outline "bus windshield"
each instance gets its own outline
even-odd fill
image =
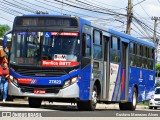
[[[13,37],[12,43],[11,54],[10,62],[11,64],[20,65],[41,65],[42,60],[53,60],[68,61],[72,61],[79,62],[79,55],[80,49],[79,51],[80,42],[78,38],[78,33],[60,32],[14,32]]]

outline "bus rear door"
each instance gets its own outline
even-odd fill
[[[129,46],[128,48],[129,44],[129,40],[122,38],[121,39],[122,43],[121,41],[122,46],[121,51],[121,59],[122,57],[121,61],[122,60],[121,64],[122,62],[121,73],[121,90],[120,88],[121,92],[120,91],[121,95],[120,94],[121,98],[119,98],[123,101],[124,99],[124,101],[128,101],[128,94],[129,80],[129,59],[128,61],[129,55],[128,57],[129,53],[128,54],[129,50]]]

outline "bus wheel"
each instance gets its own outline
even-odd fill
[[[154,107],[154,109],[157,109],[157,107]]]
[[[87,108],[87,102],[85,101],[77,101],[77,108],[80,110],[86,110]]]
[[[127,104],[128,106],[128,110],[135,110],[136,109],[137,101],[137,95],[138,97],[137,89],[135,87],[132,95],[132,102],[128,102]]]
[[[153,107],[149,106],[149,109],[153,109]]]
[[[97,98],[98,100],[97,95],[97,88],[98,87],[94,86],[92,91],[91,100],[87,101],[77,101],[77,108],[80,110],[87,110],[91,111],[95,110],[97,102]]]
[[[90,99],[88,106],[89,104],[89,110],[93,110],[91,111],[95,110],[98,98],[97,93],[98,95],[97,91],[97,87],[95,86],[94,86],[92,91],[91,100]]]
[[[40,108],[41,106],[42,99],[38,98],[33,98],[29,97],[28,101],[29,103],[29,107],[34,108]]]
[[[137,101],[137,92],[136,88],[135,88],[132,95],[132,102],[123,103],[119,103],[119,106],[120,110],[135,110],[136,109]]]
[[[127,103],[119,103],[119,106],[120,110],[127,110]]]

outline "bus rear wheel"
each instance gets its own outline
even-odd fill
[[[29,103],[29,107],[34,108],[40,108],[41,106],[42,99],[40,98],[35,98],[29,97],[28,101]]]
[[[135,87],[132,95],[132,102],[123,103],[119,103],[119,106],[120,110],[135,110],[136,109],[137,101],[137,91]]]
[[[154,107],[154,109],[157,109],[157,107]]]
[[[94,86],[92,91],[91,100],[87,101],[77,101],[77,108],[80,110],[87,110],[91,111],[95,110],[98,98],[97,95],[97,88],[98,87]]]
[[[138,97],[137,99],[138,95],[137,90],[135,87],[132,95],[132,102],[129,102],[128,104],[129,110],[135,110],[136,109],[137,101]]]

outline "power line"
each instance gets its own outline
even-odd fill
[[[151,17],[149,15],[144,8],[143,8],[141,4],[139,4],[148,17]],[[137,0],[138,2],[140,1],[138,0]]]
[[[99,10],[105,10],[106,11],[112,12],[117,14],[117,12],[113,11],[113,9],[109,9],[94,3],[90,1],[88,3],[87,0],[85,0],[85,2],[83,2],[82,0],[74,0],[76,1],[83,4],[83,5],[87,5],[88,7],[93,7],[94,10],[95,8]],[[66,0],[71,2],[70,0]],[[73,3],[73,2],[72,3]]]
[[[20,7],[19,5],[15,4],[12,4],[13,7],[16,8],[20,8],[25,11],[26,11],[28,10],[24,9],[24,7]],[[34,5],[32,4],[34,3],[31,3],[24,1],[20,1],[22,2],[26,2],[26,3]],[[12,14],[11,11],[14,12],[13,11],[15,12],[15,10],[11,9],[13,10],[10,10],[9,13]],[[24,3],[24,4],[25,7],[32,8],[28,6]],[[11,3],[10,1],[9,3],[6,3],[4,4],[11,5]],[[100,19],[97,17],[89,16],[88,17],[96,18]],[[19,4],[20,4],[18,1],[14,0],[16,4],[16,2]],[[29,9],[32,10],[32,11],[29,12],[35,12],[33,10],[36,10],[34,9]],[[13,14],[16,16],[17,16],[17,14]],[[106,19],[102,18],[100,18],[104,20]],[[83,14],[82,14],[83,16],[85,15]],[[37,6],[40,7],[42,6]],[[6,12],[7,12],[9,11],[5,11]],[[22,14],[24,13],[19,13]],[[44,4],[44,3],[43,2],[43,4]],[[45,8],[46,10],[46,7]]]
[[[121,13],[116,12],[112,9],[108,9],[98,4],[90,4],[94,2],[87,2],[87,0],[85,2],[81,3],[80,2],[83,0],[75,0],[78,1],[71,4],[70,2],[70,4],[66,2],[62,2],[59,0],[53,0],[57,3],[65,4],[65,5],[80,9],[85,10],[92,12],[114,16],[117,17],[114,19],[115,18],[104,18],[95,16],[95,17],[88,15],[83,14],[76,12],[70,10],[64,9],[65,13],[67,11],[72,13],[78,14],[82,16],[90,17],[94,18],[108,21],[110,20],[115,21],[115,19],[123,19],[126,18],[126,15]],[[40,3],[41,4],[36,4],[23,0],[21,2],[21,3],[16,0],[12,0],[14,1],[14,3],[12,2],[6,3],[7,0],[0,2],[4,5],[4,1],[5,1],[5,4],[6,8],[8,9],[4,9],[5,7],[1,7],[0,10],[5,12],[9,14],[17,16],[17,14],[19,11],[17,13],[15,9],[14,8],[24,10],[22,11],[34,12],[35,14],[35,10],[38,10],[34,7],[30,7],[30,5],[32,5],[36,6],[40,8],[43,8],[47,10],[53,11],[57,13],[61,13],[61,12],[51,9],[48,8],[48,6],[54,7],[55,8],[60,9],[62,9],[50,3],[53,3],[53,1],[42,0],[47,2],[37,2],[41,0],[34,0],[38,3]],[[138,20],[142,25],[143,27],[143,31],[145,27],[145,29],[150,31],[151,33],[154,30],[145,23],[139,20]],[[91,9],[85,8],[84,8],[84,6],[88,6]],[[75,5],[73,5],[77,3],[79,2],[79,4]],[[23,14],[23,12],[22,12],[18,14]],[[10,7],[14,7],[12,8],[14,9],[10,8]],[[95,10],[93,9],[97,9],[97,11]],[[122,18],[117,18],[119,17],[121,17]],[[112,26],[115,27],[116,29],[116,26]],[[68,0],[66,1],[71,1],[69,0]],[[43,6],[46,5],[48,5],[47,6]],[[81,7],[82,5],[83,5],[83,7]],[[92,20],[90,21],[95,21],[93,20]],[[91,0],[93,1],[95,0]],[[46,3],[48,2],[48,4]],[[22,6],[23,4],[23,8]],[[99,22],[98,20],[97,22]],[[160,34],[159,32],[158,34]],[[140,2],[139,3],[140,5]]]
[[[15,16],[16,16],[18,15],[10,11],[5,10],[0,8],[0,10],[8,14]]]
[[[26,11],[33,13],[35,13],[35,11],[29,10],[31,9],[25,8],[23,7],[15,4],[6,0],[4,0],[4,2],[3,3],[16,8]],[[1,0],[1,2],[2,2],[2,1]]]
[[[121,14],[114,11],[111,9],[106,8],[98,5],[99,4],[95,4],[91,2],[85,2],[87,1],[83,2],[82,0],[75,0],[76,2],[77,3],[73,2],[70,0],[65,0],[71,3],[73,3],[77,5],[77,4],[78,2],[79,4],[78,5],[83,6],[83,8],[87,8],[85,7],[90,8],[90,10],[96,10],[94,9],[100,10],[104,12],[104,11],[117,14]],[[97,12],[99,12],[98,10]],[[91,5],[91,3],[92,3],[92,4]],[[86,6],[84,6],[84,5],[85,5]],[[91,8],[92,8],[93,9],[91,9]],[[118,15],[118,17],[119,17],[119,16]]]
[[[23,4],[23,6],[24,6],[31,9],[36,12],[37,10],[38,12],[38,10],[25,4]],[[14,1],[14,2],[19,4],[22,5],[22,3],[23,2],[18,2],[18,0],[11,0]]]
[[[149,32],[147,31],[146,27],[141,24],[140,22],[136,22],[143,30],[147,36],[148,34],[149,38],[151,36]],[[134,25],[135,25],[135,24],[134,23]],[[138,28],[138,27],[137,26],[137,28]]]
[[[12,11],[19,14],[23,14],[23,13],[13,9],[3,4],[6,4],[2,2],[1,6],[3,9],[7,9],[8,11]]]
[[[63,3],[63,4],[76,8],[78,8],[84,10],[86,10],[92,12],[104,14],[113,15],[117,15],[115,16],[119,15],[126,16],[125,14],[119,13],[111,13],[107,12],[109,13],[106,12],[98,11],[85,8],[77,6],[64,2],[57,0],[53,0],[59,2],[59,3]]]
[[[145,26],[147,26],[145,27],[149,29],[153,32],[155,30],[153,29],[147,25],[143,22],[139,20],[139,19],[134,16],[133,17],[134,19],[141,23]],[[156,33],[160,34],[159,32]]]
[[[71,11],[65,9],[64,11],[67,11],[77,14],[88,17],[96,18],[99,19],[106,20],[106,18],[105,18],[100,17],[102,18],[98,17],[93,16],[95,17],[87,15],[75,12]],[[43,4],[44,4],[49,5],[47,4],[46,3],[46,2],[51,3],[54,3],[55,5],[55,2],[46,0],[42,0],[45,1],[45,3],[37,0],[35,1],[37,1]],[[61,8],[56,7],[58,6],[53,6],[56,8],[61,9]],[[52,4],[48,4],[50,5],[48,6],[52,6]],[[75,1],[74,3],[76,4]],[[68,1],[70,0],[66,0]],[[61,1],[60,3],[62,3]],[[75,16],[77,16],[76,14]],[[119,17],[118,15],[117,17]],[[121,17],[120,19],[122,19]],[[82,6],[82,5],[81,4],[81,6]],[[84,6],[84,5],[83,4],[83,6]],[[91,10],[91,12],[92,12],[92,11]],[[125,16],[124,15],[124,17],[125,17]]]
[[[148,18],[144,17],[143,17],[136,12],[134,12],[134,16],[135,14],[139,16],[137,17],[143,19],[142,21],[147,21],[147,23],[153,24],[150,20],[151,17]]]
[[[86,14],[81,14],[81,13],[79,13],[69,10],[63,8],[63,10],[68,12],[74,13],[74,14],[77,14],[81,16],[85,16],[85,17],[92,17],[92,18],[97,18],[97,19],[107,20],[103,18],[100,18],[100,17],[94,17],[89,15],[86,15]],[[34,0],[38,2],[47,5],[48,6],[54,7],[58,9],[62,9],[56,6],[54,6],[52,4],[47,4],[47,3],[52,3],[51,1],[48,1],[48,0],[42,0],[45,1],[45,2],[39,1],[39,0]],[[46,2],[47,2],[47,3]],[[76,16],[76,15],[75,16]]]
[[[133,6],[133,7],[145,1],[147,0],[143,0],[139,2],[134,5]]]
[[[109,6],[120,9],[127,9],[125,8],[121,8],[117,6],[109,5],[111,4],[106,4],[106,3],[94,0],[91,1],[96,1],[94,2],[102,4],[108,6]],[[88,0],[86,0],[86,1],[87,1]]]
[[[143,28],[143,31],[141,30],[140,29],[133,21],[133,24],[140,32],[141,33],[147,37],[148,36],[150,35],[146,34],[146,33]],[[140,26],[139,23],[138,25]],[[141,28],[142,28],[142,27],[141,26]]]
[[[13,21],[10,20],[3,17],[0,17],[1,18],[12,23]]]
[[[30,2],[24,1],[26,0],[20,0],[31,5],[33,5],[44,9],[58,13],[62,14],[61,13],[61,12],[51,9],[44,7],[40,5],[35,4]]]

